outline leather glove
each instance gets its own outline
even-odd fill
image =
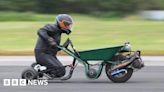
[[[63,32],[64,33],[68,35],[71,33],[71,30],[67,29],[68,30],[62,30]]]

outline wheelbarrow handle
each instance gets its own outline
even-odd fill
[[[67,48],[70,43],[72,43],[70,39],[68,38],[63,45],[63,47]]]
[[[58,48],[63,48],[61,47],[67,48],[70,43],[70,42],[69,38],[68,38],[63,45],[57,45]]]
[[[58,45],[56,46],[60,49],[63,48],[67,48],[68,46],[69,45],[70,45],[75,54],[79,57],[80,56],[78,52],[76,50],[71,40],[68,38],[65,43],[61,46],[62,45]]]
[[[70,44],[73,50],[78,57],[80,57],[79,53],[78,52],[75,48],[71,40],[70,39]]]

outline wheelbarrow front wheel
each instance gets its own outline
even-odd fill
[[[111,67],[110,69],[110,65],[106,65],[106,68],[105,69],[107,77],[113,82],[118,83],[123,83],[129,80],[131,77],[133,73],[133,69],[129,68],[121,69],[113,71],[110,71]]]

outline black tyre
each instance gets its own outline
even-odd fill
[[[105,71],[108,78],[113,82],[118,83],[122,83],[128,81],[131,77],[133,73],[133,69],[129,68],[123,68],[128,71],[126,72],[128,73],[125,73],[119,76],[112,76],[111,73],[112,73],[111,68],[111,64],[106,64]],[[126,59],[126,56],[122,55],[117,55],[113,57],[113,61],[121,61]]]
[[[107,77],[113,82],[118,83],[122,83],[128,81],[131,77],[133,73],[133,69],[128,68],[126,69],[127,71],[128,72],[119,76],[112,76],[111,73],[110,69],[110,65],[106,65],[106,69],[105,67]]]
[[[31,67],[29,68],[28,68],[23,71],[21,77],[22,75],[22,79],[32,80],[33,79],[37,79],[38,75],[38,72]]]

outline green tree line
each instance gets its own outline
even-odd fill
[[[164,0],[0,0],[0,11],[11,11],[26,12],[31,11],[29,12],[47,13],[85,13],[98,13],[105,12],[103,13],[109,12],[113,12],[129,13],[133,13],[137,11],[146,9],[153,10],[160,10],[164,9]]]

